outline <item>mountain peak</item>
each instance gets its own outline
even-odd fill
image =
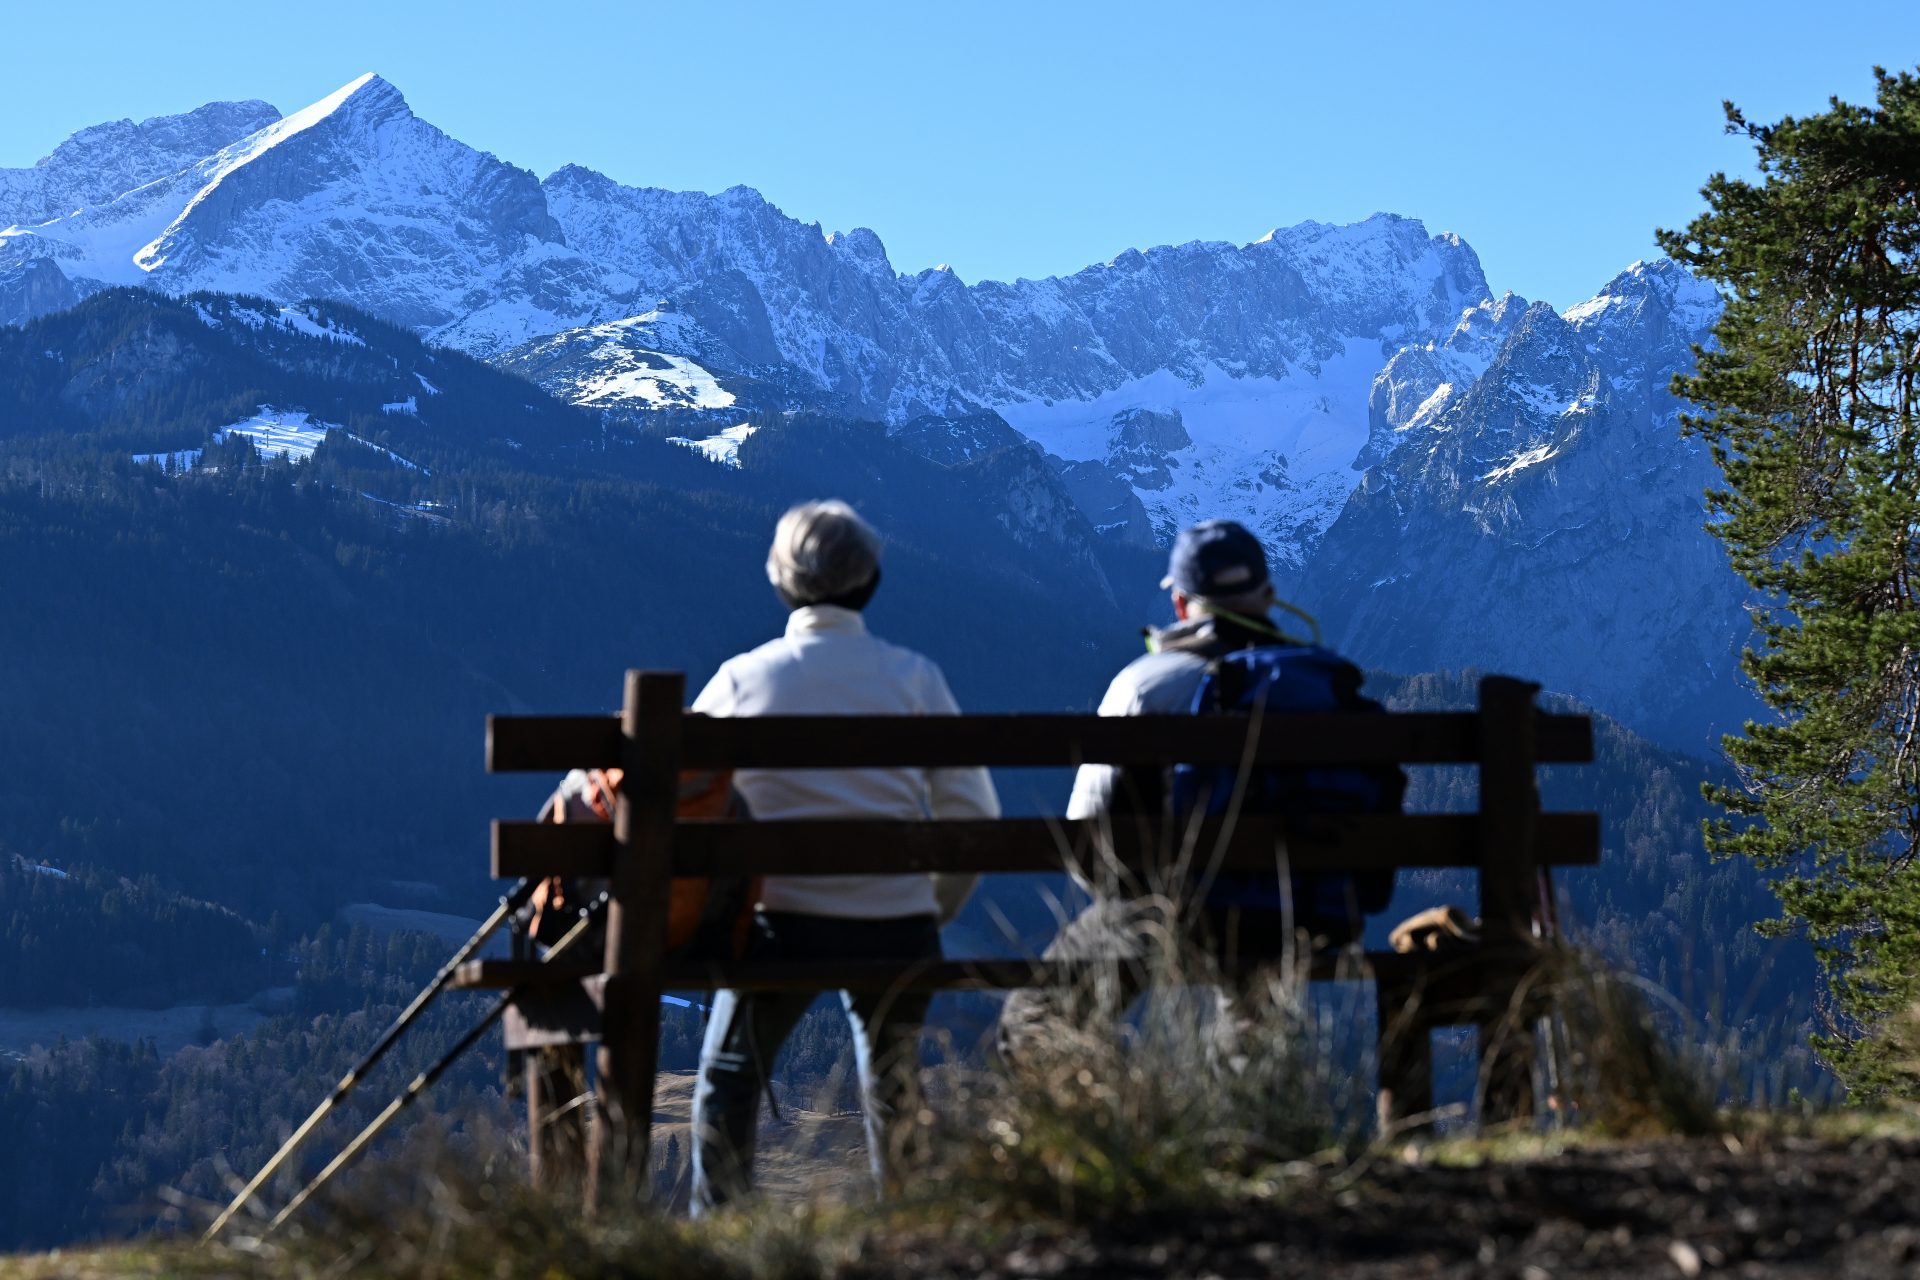
[[[1296,242],[1310,243],[1331,237],[1342,240],[1367,240],[1383,236],[1412,235],[1424,241],[1429,238],[1424,222],[1420,219],[1383,211],[1375,213],[1362,220],[1350,223],[1331,223],[1310,219],[1285,227],[1275,227],[1251,243],[1258,244]],[[1433,238],[1464,248],[1464,243],[1457,235],[1447,232]]]
[[[555,170],[542,181],[542,186],[577,186],[603,190],[617,187],[613,180],[598,171],[578,164],[568,163]]]
[[[829,233],[826,237],[827,242],[836,248],[844,250],[864,261],[878,265],[888,261],[884,244],[875,232],[865,227],[856,227],[850,231]]]
[[[194,176],[202,184],[178,215],[154,239],[133,255],[134,266],[149,274],[167,261],[170,242],[191,217],[233,174],[290,140],[336,117],[356,117],[368,127],[411,113],[398,89],[369,71],[322,99],[244,137],[203,160]]]
[[[1716,322],[1725,302],[1714,286],[1668,257],[1651,261],[1637,260],[1606,283],[1594,297],[1568,308],[1563,317],[1578,330],[1617,311],[1637,313],[1650,305],[1670,313],[1674,324],[1687,333],[1703,333]]]
[[[381,115],[411,112],[404,97],[396,87],[375,73],[367,72],[309,106],[286,116],[283,125],[301,121],[297,128],[305,128],[346,108],[359,112],[371,112]]]

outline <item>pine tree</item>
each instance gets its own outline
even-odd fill
[[[1728,132],[1750,138],[1759,156],[1756,181],[1715,175],[1702,191],[1709,208],[1682,232],[1660,232],[1662,248],[1724,289],[1728,305],[1694,373],[1674,386],[1699,409],[1684,425],[1709,443],[1727,486],[1708,495],[1712,528],[1755,593],[1755,638],[1742,663],[1774,717],[1724,741],[1739,784],[1708,790],[1725,814],[1708,825],[1709,846],[1720,856],[1744,856],[1769,873],[1782,913],[1762,928],[1810,938],[1826,979],[1824,1026],[1814,1045],[1859,1099],[1920,1093],[1920,1080],[1891,1033],[1920,992],[1920,603],[1916,602],[1920,517],[1920,78],[1878,70],[1874,106],[1840,103],[1815,116],[1756,125],[1727,103]]]

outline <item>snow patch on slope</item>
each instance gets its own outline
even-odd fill
[[[665,308],[564,333],[522,349],[508,364],[533,377],[550,391],[573,404],[602,409],[638,409],[675,408],[717,410],[733,407],[737,400],[714,373],[687,353],[703,351],[713,340],[695,320],[675,310]]]
[[[1482,481],[1498,481],[1506,479],[1529,467],[1548,461],[1557,456],[1560,451],[1552,442],[1537,445],[1521,452],[1481,477]]]
[[[1368,440],[1368,392],[1382,361],[1378,339],[1346,339],[1337,355],[1293,369],[1284,377],[1236,377],[1210,363],[1195,384],[1163,369],[1086,401],[1026,401],[997,407],[1007,422],[1050,452],[1069,461],[1099,460],[1126,466],[1116,435],[1116,419],[1137,408],[1179,417],[1191,444],[1163,452],[1164,467],[1134,478],[1134,487],[1163,541],[1184,525],[1215,516],[1238,519],[1259,531],[1282,561],[1296,563],[1336,516],[1359,479],[1353,463]]]
[[[210,438],[217,444],[235,436],[250,440],[262,458],[284,457],[292,461],[310,461],[314,453],[330,432],[339,432],[347,439],[383,455],[397,465],[424,475],[432,474],[428,469],[389,449],[346,431],[337,424],[312,420],[306,411],[276,409],[262,404],[250,418],[213,430]],[[197,466],[202,455],[201,449],[131,455],[134,462],[170,466],[177,471]]]
[[[233,435],[251,440],[255,449],[262,457],[282,456],[295,461],[309,461],[329,430],[340,429],[332,424],[311,421],[307,412],[277,410],[262,405],[253,417],[217,430],[213,434],[214,442],[221,443]]]
[[[655,352],[630,352],[631,364],[582,381],[571,397],[573,403],[585,406],[603,407],[640,401],[652,406],[682,406],[699,409],[721,409],[733,406],[736,397],[722,388],[715,376],[685,357]]]
[[[363,339],[351,331],[337,326],[330,321],[324,320],[314,311],[296,307],[281,307],[278,312],[276,322],[285,327],[308,336],[362,347],[366,345]]]
[[[742,423],[703,438],[667,437],[668,442],[695,450],[710,460],[732,469],[739,469],[740,465],[738,454],[740,446],[758,429],[754,426]]]

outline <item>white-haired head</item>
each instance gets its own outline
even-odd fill
[[[788,510],[777,524],[765,567],[770,581],[789,609],[826,602],[857,609],[864,607],[878,581],[881,543],[878,534],[844,501],[833,499],[802,503]]]

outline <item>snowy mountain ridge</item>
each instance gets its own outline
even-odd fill
[[[342,300],[423,333],[472,316],[477,304],[516,307],[522,316],[514,340],[556,330],[591,313],[578,297],[589,266],[566,250],[533,176],[464,145],[414,116],[396,88],[368,74],[312,106],[226,143],[174,173],[46,221],[0,228],[0,270],[49,259],[85,292],[109,284],[137,284],[175,294],[204,290],[261,294],[286,303],[314,297]]]
[[[0,174],[0,324],[62,308],[109,284],[260,295],[283,307],[311,298],[336,300],[509,369],[614,424],[677,413],[674,434],[720,462],[750,465],[751,427],[791,409],[884,421],[902,446],[1000,485],[1009,527],[1053,529],[1065,502],[1082,512],[1095,538],[1146,548],[1202,516],[1239,517],[1266,538],[1279,574],[1329,620],[1329,636],[1369,663],[1409,670],[1506,660],[1626,716],[1664,717],[1663,692],[1725,682],[1725,637],[1745,633],[1722,560],[1700,527],[1709,460],[1677,434],[1668,381],[1707,336],[1721,304],[1713,290],[1670,262],[1637,263],[1567,312],[1490,290],[1475,252],[1459,237],[1389,213],[1343,227],[1310,221],[1240,244],[1212,241],[1129,250],[1065,277],[967,283],[945,267],[902,274],[872,230],[830,231],[792,218],[746,186],[713,195],[628,186],[574,164],[541,180],[418,119],[394,86],[370,74],[285,119],[262,103],[216,103],[178,117],[84,129],[34,168]],[[1601,631],[1622,641],[1604,674],[1582,673]],[[1609,619],[1603,628],[1574,606],[1584,599]]]
[[[742,376],[779,400],[895,422],[995,409],[1063,462],[1099,467],[1135,486],[1158,537],[1204,510],[1232,509],[1262,528],[1290,561],[1305,555],[1359,475],[1351,466],[1365,438],[1368,380],[1398,345],[1441,338],[1488,291],[1476,257],[1460,238],[1387,214],[1345,228],[1309,222],[1239,245],[1208,241],[1124,253],[1066,278],[966,284],[949,270],[897,273],[871,230],[829,233],[790,218],[748,187],[710,195],[625,186],[574,165],[540,181],[419,121],[395,87],[371,73],[284,119],[255,103],[203,108],[189,128],[157,120],[131,129],[222,144],[171,172],[36,222],[19,218],[0,231],[0,298],[21,311],[58,306],[105,284],[338,299],[479,355],[537,344],[506,359],[571,399],[606,409],[726,408]],[[1172,450],[1115,444],[1113,419],[1136,410],[1176,416],[1189,442]],[[180,144],[130,175],[143,178],[185,154]]]
[[[1720,305],[1712,290],[1671,262],[1633,263],[1591,301],[1562,313],[1509,296],[1482,320],[1467,350],[1402,351],[1374,387],[1382,422],[1401,436],[1393,451],[1370,467],[1295,585],[1343,647],[1370,664],[1394,670],[1483,669],[1521,671],[1553,688],[1571,690],[1663,741],[1697,753],[1712,749],[1711,727],[1732,728],[1756,707],[1735,677],[1737,653],[1747,632],[1744,589],[1704,524],[1702,494],[1718,473],[1702,443],[1682,436],[1669,379],[1710,336]],[[1485,369],[1459,390],[1421,394],[1439,368],[1485,357]],[[1397,421],[1395,407],[1416,402],[1423,408]]]
[[[0,169],[0,223],[30,226],[76,212],[86,206],[108,202],[122,194],[186,168],[211,153],[280,119],[278,110],[263,101],[215,102],[184,114],[150,119],[137,124],[127,119],[81,129],[30,168]]]

